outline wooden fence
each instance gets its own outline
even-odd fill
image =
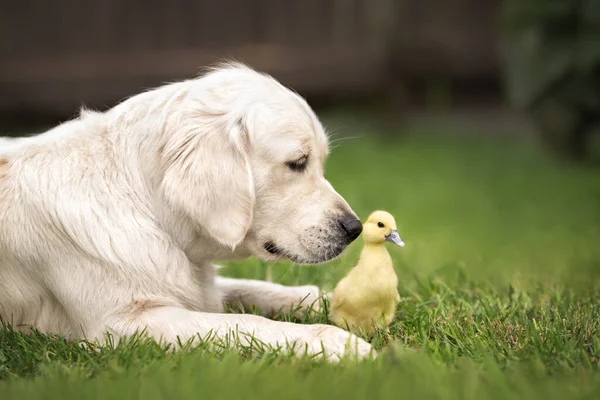
[[[329,93],[347,90],[360,91],[387,87],[393,79],[423,75],[475,76],[495,73],[496,64],[494,20],[500,0],[229,0],[214,1],[172,0],[96,0],[2,0],[0,4],[0,110],[35,110],[49,113],[70,114],[81,104],[102,108],[147,87],[195,75],[202,67],[224,58],[235,58],[274,75],[284,83],[303,93]]]

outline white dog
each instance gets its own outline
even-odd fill
[[[224,313],[224,302],[239,303],[269,312],[289,308],[307,296],[309,301],[318,300],[319,292],[315,286],[289,287],[263,282],[216,277],[213,260],[238,259],[252,255],[268,261],[286,258],[298,263],[320,263],[335,258],[361,233],[361,224],[349,206],[322,175],[328,149],[325,131],[307,102],[272,78],[239,64],[225,64],[196,79],[171,84],[132,97],[104,113],[82,111],[80,117],[34,137],[0,140],[0,316],[18,329],[29,326],[68,337],[102,341],[107,333],[123,337],[144,330],[149,336],[174,344],[199,337],[234,338],[247,343],[252,337],[271,346],[287,346],[335,359],[349,353],[364,356],[372,352],[369,344],[337,327],[277,322],[258,315]]]

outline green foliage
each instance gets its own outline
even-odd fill
[[[545,96],[554,96],[556,90],[568,103],[591,110],[600,110],[600,45],[600,8],[597,1],[589,0],[506,0],[504,7],[503,21],[507,47],[507,75],[509,92],[517,105],[526,107],[533,106]]]
[[[502,20],[503,24],[505,51],[505,74],[508,96],[513,105],[530,112],[545,142],[564,154],[578,157],[586,153],[587,140],[591,132],[600,122],[600,39],[600,6],[598,0],[506,0],[504,4]]]

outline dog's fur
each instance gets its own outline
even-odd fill
[[[337,358],[349,349],[362,356],[370,352],[370,345],[347,332],[328,325],[306,325],[278,322],[257,315],[224,313],[224,301],[257,306],[266,313],[288,308],[302,299],[317,300],[320,293],[315,286],[289,287],[263,282],[216,277],[213,260],[238,259],[253,255],[268,262],[284,257],[299,263],[320,263],[338,256],[351,240],[340,226],[339,219],[354,215],[350,207],[323,177],[323,165],[328,151],[326,134],[307,102],[272,78],[239,64],[225,64],[196,79],[171,84],[137,95],[103,113],[83,111],[79,117],[37,136],[18,139],[0,139],[0,316],[17,328],[30,327],[71,337],[102,341],[107,333],[124,337],[143,330],[152,337],[174,344],[211,333],[221,338],[232,334],[245,341],[246,333],[271,346],[299,345],[313,355],[325,350],[326,357]]]

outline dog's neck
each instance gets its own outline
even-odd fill
[[[177,111],[177,106],[181,104],[182,100],[189,93],[185,86],[180,83],[165,86],[155,90],[137,95],[116,106],[106,114],[107,122],[112,127],[108,131],[112,135],[111,141],[120,148],[119,154],[129,158],[126,162],[134,161],[139,167],[137,171],[140,175],[136,179],[143,180],[148,190],[152,192],[158,189],[165,172],[155,167],[161,164],[161,145],[164,143],[168,121]],[[156,91],[164,92],[159,96],[154,95]]]

